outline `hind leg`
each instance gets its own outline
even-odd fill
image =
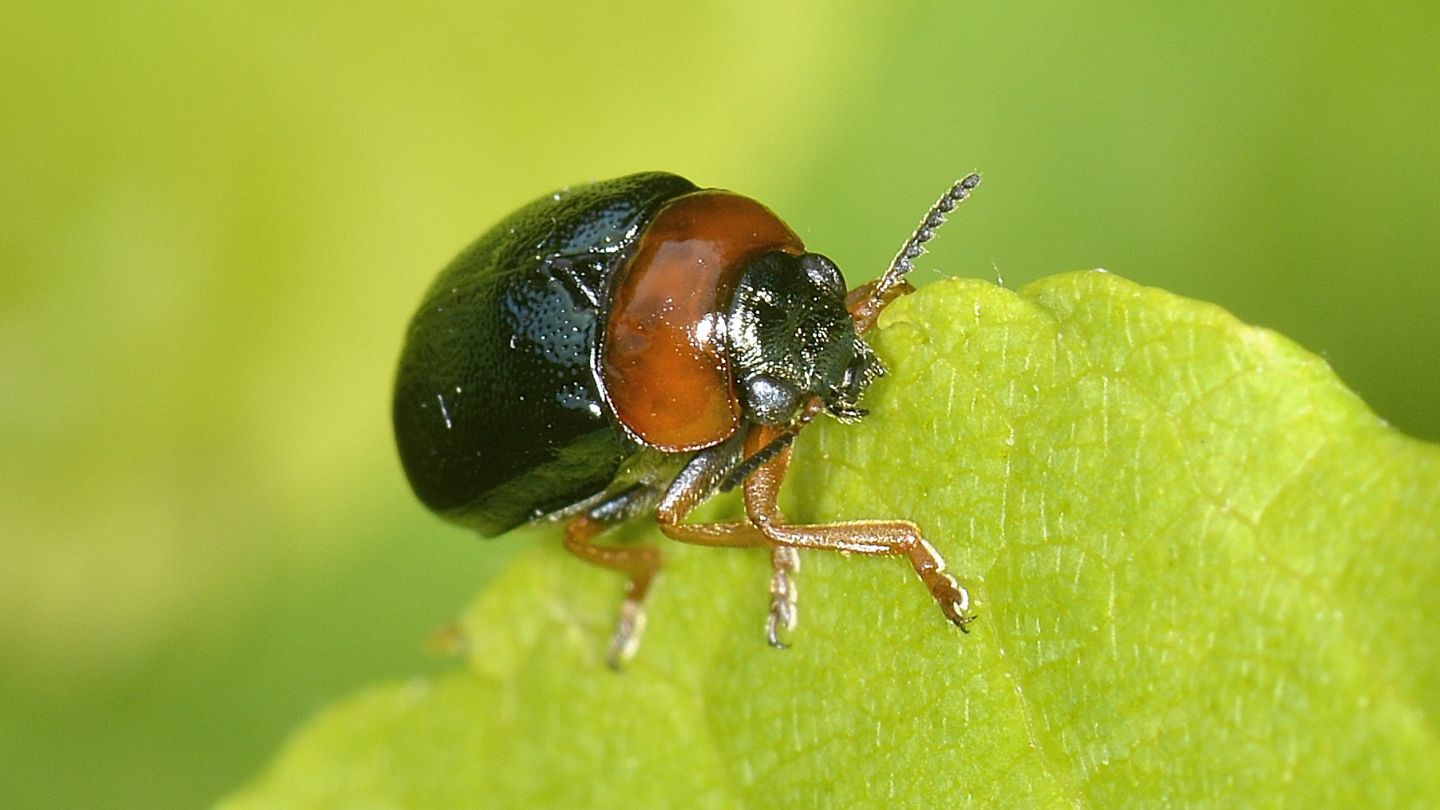
[[[625,574],[628,578],[616,628],[607,651],[607,664],[616,669],[635,654],[645,626],[644,600],[664,561],[658,549],[642,546],[612,546],[598,545],[594,542],[600,534],[629,517],[648,510],[658,498],[658,493],[646,486],[637,485],[596,506],[586,513],[572,519],[564,530],[564,546],[570,553],[590,563]]]

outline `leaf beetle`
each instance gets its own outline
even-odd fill
[[[886,305],[914,288],[903,279],[947,214],[980,183],[972,173],[942,194],[882,277],[849,291],[835,263],[806,249],[794,231],[761,203],[725,190],[703,189],[676,175],[654,171],[598,182],[542,197],[505,218],[454,259],[431,285],[409,326],[394,387],[393,425],[407,481],[423,503],[444,518],[492,537],[539,518],[565,520],[564,545],[574,556],[628,576],[628,586],[606,660],[614,667],[634,653],[644,626],[643,600],[662,564],[658,548],[597,544],[607,527],[652,511],[662,532],[676,541],[711,546],[772,548],[773,571],[767,637],[775,647],[795,624],[797,548],[907,557],[949,620],[963,629],[971,620],[968,597],[914,523],[903,520],[866,520],[807,525],[789,524],[776,504],[796,433],[822,412],[848,423],[864,416],[859,398],[884,368],[863,337]],[[685,517],[712,493],[743,486],[746,518],[728,523],[687,524]]]

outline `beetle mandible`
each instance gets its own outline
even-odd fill
[[[881,278],[848,291],[835,263],[807,249],[788,226],[759,202],[732,192],[699,188],[681,176],[653,171],[559,191],[523,207],[485,233],[439,273],[410,324],[395,383],[392,418],[403,468],[416,495],[436,514],[491,537],[538,519],[565,519],[564,545],[574,555],[629,577],[607,659],[613,667],[633,655],[644,627],[643,601],[662,563],[658,548],[597,544],[605,529],[652,510],[663,533],[676,541],[710,546],[771,547],[773,568],[767,638],[776,647],[796,623],[795,576],[799,548],[906,557],[947,618],[963,630],[971,620],[968,592],[946,573],[943,561],[915,524],[905,520],[867,520],[805,525],[787,523],[776,503],[797,433],[822,412],[848,423],[866,415],[858,401],[884,368],[863,337],[889,303],[914,288],[903,279],[947,215],[980,181],[974,173],[957,182],[939,198]],[[730,522],[686,524],[685,517],[709,495],[742,485],[746,518]]]

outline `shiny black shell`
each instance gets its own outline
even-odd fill
[[[605,490],[626,458],[638,448],[626,438],[600,394],[595,360],[611,279],[629,257],[644,228],[667,201],[697,189],[689,180],[667,173],[643,173],[550,194],[522,208],[491,228],[441,272],[412,319],[400,361],[393,401],[393,422],[401,459],[412,488],[428,507],[453,521],[493,536],[541,515],[561,510]]]

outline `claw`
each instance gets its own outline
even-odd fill
[[[968,613],[970,605],[970,598],[967,590],[961,586],[948,574],[940,573],[938,578],[931,583],[932,593],[947,618],[964,632],[968,632],[968,625],[975,620],[976,615]]]
[[[767,629],[766,633],[768,644],[778,649],[789,649],[790,643],[781,636],[782,627],[787,637],[794,628],[796,616],[793,610],[787,613],[773,607],[767,619]]]

